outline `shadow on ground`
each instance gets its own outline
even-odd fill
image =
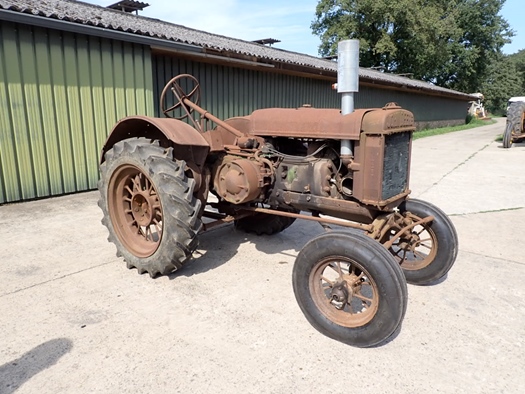
[[[35,375],[57,363],[60,358],[69,352],[73,347],[73,342],[66,338],[57,338],[43,343],[24,354],[17,359],[0,366],[0,394],[10,394],[14,392]]]
[[[199,235],[199,246],[194,255],[194,261],[186,264],[183,268],[169,275],[170,280],[182,276],[192,276],[212,270],[230,261],[232,257],[236,255],[241,245],[246,244],[253,244],[257,250],[268,256],[268,260],[279,259],[285,256],[294,258],[300,250],[308,241],[324,231],[317,223],[311,223],[303,221],[296,221],[291,227],[280,233],[272,235],[257,235],[238,230],[232,225],[227,225]]]

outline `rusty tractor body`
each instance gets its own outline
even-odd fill
[[[104,213],[103,223],[108,227],[110,238],[129,267],[152,276],[167,274],[179,268],[190,259],[197,246],[198,233],[232,221],[237,228],[259,234],[275,234],[287,228],[297,219],[317,221],[329,231],[307,243],[298,256],[294,266],[293,281],[295,295],[302,310],[313,326],[326,335],[354,346],[371,346],[385,341],[401,323],[406,309],[407,297],[406,283],[427,284],[442,278],[453,265],[457,252],[457,236],[453,226],[445,214],[432,204],[409,198],[409,175],[412,133],[415,129],[413,114],[391,102],[382,108],[361,109],[344,116],[338,109],[316,109],[307,106],[295,109],[274,108],[257,110],[247,116],[221,120],[199,106],[200,88],[198,81],[190,75],[181,75],[172,79],[163,90],[161,100],[163,112],[176,118],[127,117],[115,126],[104,147],[101,160],[100,205]],[[352,141],[352,154],[340,154],[341,140]]]

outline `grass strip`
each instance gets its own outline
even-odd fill
[[[422,138],[455,132],[469,129],[488,125],[496,123],[496,120],[492,119],[488,120],[472,119],[469,123],[461,125],[438,128],[432,129],[427,129],[415,132],[414,131],[413,138],[414,140]]]

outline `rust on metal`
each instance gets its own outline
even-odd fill
[[[108,204],[110,208],[110,214],[118,239],[135,255],[141,257],[150,257],[158,248],[162,237],[163,227],[163,209],[156,189],[150,178],[137,167],[129,164],[118,167],[109,187]]]
[[[346,227],[359,229],[365,231],[371,231],[373,226],[355,222],[346,221],[339,219],[328,218],[316,216],[312,216],[283,211],[269,209],[257,207],[242,207],[241,210],[263,213],[294,218],[318,222],[321,223],[331,224]]]
[[[107,151],[112,148],[115,143],[123,139],[141,136],[145,136],[154,139],[166,140],[178,146],[185,147],[186,156],[198,164],[203,163],[208,155],[209,149],[209,145],[203,135],[189,125],[183,122],[175,122],[171,119],[165,118],[156,118],[145,116],[130,116],[121,120],[115,125],[103,147],[100,162],[104,162],[104,156]]]
[[[198,233],[235,222],[237,228],[260,234],[273,234],[285,230],[297,219],[317,222],[330,232],[330,225],[360,230],[372,240],[353,232],[324,234],[318,241],[309,243],[299,254],[294,270],[294,289],[302,308],[313,308],[315,316],[322,316],[345,332],[366,331],[367,327],[374,333],[390,319],[398,324],[402,321],[406,294],[405,278],[424,284],[442,274],[443,270],[429,276],[429,265],[436,259],[439,233],[433,231],[432,222],[443,218],[429,205],[408,199],[412,133],[415,129],[413,114],[390,102],[382,108],[361,109],[344,115],[339,109],[318,109],[305,106],[296,109],[276,108],[259,109],[249,115],[222,120],[199,106],[200,86],[196,78],[186,74],[172,78],[161,93],[161,110],[168,118],[164,119],[136,116],[123,119],[114,128],[104,146],[101,162],[107,157],[108,162],[100,167],[103,175],[100,205],[110,220],[104,220],[120,254],[128,260],[128,265],[151,275],[166,274],[182,266],[196,250]],[[353,96],[345,96],[343,110],[353,107]],[[379,269],[383,264],[391,265],[389,269]],[[384,331],[385,339],[393,332]],[[394,309],[400,313],[392,319]]]
[[[272,108],[266,109],[256,110],[249,116],[250,122],[250,134],[260,136],[280,136],[294,138],[319,138],[348,139],[355,140],[359,139],[361,128],[361,122],[363,117],[369,110],[358,110],[349,115],[342,116],[340,110],[336,109],[321,109],[303,107],[295,109]]]
[[[384,246],[388,249],[392,246],[395,241],[402,236],[415,227],[419,225],[425,224],[433,221],[435,217],[431,216],[429,216],[422,219],[413,222],[405,226],[399,231],[388,241],[384,243]]]
[[[383,107],[381,111],[369,111],[363,119],[362,124],[362,131],[366,133],[376,133],[387,134],[402,131],[415,131],[414,115],[411,112],[403,109],[395,103],[388,103]]]
[[[371,321],[377,312],[380,300],[378,284],[362,265],[344,256],[333,256],[319,261],[311,271],[308,282],[312,293],[313,301],[321,313],[331,321],[343,327],[353,328],[365,325]]]

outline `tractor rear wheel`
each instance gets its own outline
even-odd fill
[[[122,256],[127,263],[128,268],[136,268],[140,274],[148,272],[151,277],[167,274],[179,268],[190,259],[198,243],[197,235],[202,225],[199,216],[201,202],[193,196],[195,181],[185,175],[185,162],[173,159],[172,149],[162,148],[157,141],[153,141],[143,138],[132,138],[117,143],[105,155],[105,162],[100,165],[101,179],[98,185],[100,193],[99,205],[104,214],[102,222],[109,230],[108,240],[116,245],[118,256]]]
[[[525,122],[525,102],[521,101],[510,103],[509,107],[507,111],[507,126],[505,132],[503,136],[503,148],[509,148],[512,144],[512,135],[519,135],[524,132]]]
[[[262,234],[271,235],[276,234],[283,231],[292,225],[296,219],[294,218],[276,215],[261,213],[257,213],[253,215],[235,220],[234,224],[236,229],[242,230],[248,233],[254,233],[258,235],[264,235]]]
[[[307,320],[319,331],[327,336],[347,344],[358,347],[368,347],[381,344],[393,334],[402,322],[407,306],[407,286],[402,270],[392,256],[381,244],[361,233],[344,231],[326,232],[308,242],[298,255],[293,268],[293,288],[298,303]]]

